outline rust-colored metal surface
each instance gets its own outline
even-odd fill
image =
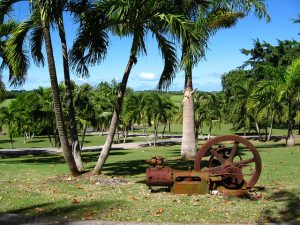
[[[174,181],[174,183],[171,190],[173,194],[205,194],[209,193],[210,178],[208,173],[196,171],[195,170],[187,171],[176,171],[176,170],[172,172],[172,178]]]
[[[194,170],[181,171],[173,170],[168,166],[164,166],[164,160],[162,157],[156,156],[147,161],[150,165],[146,172],[146,184],[150,187],[157,186],[170,187],[172,192],[176,194],[206,194],[215,191],[221,195],[232,196],[244,196],[249,194],[249,189],[254,186],[260,176],[262,164],[261,159],[257,150],[247,139],[234,135],[226,135],[211,139],[204,144],[197,153],[194,165]],[[205,157],[209,157],[205,168],[201,172],[201,164]]]
[[[171,168],[169,167],[151,167],[147,169],[146,174],[146,183],[149,187],[154,186],[159,186],[172,187],[173,185],[172,175]]]
[[[212,139],[208,141],[201,147],[196,156],[194,166],[195,171],[201,171],[201,162],[205,156],[210,155],[209,162],[207,166],[203,171],[207,172],[212,175],[220,175],[223,177],[224,185],[228,185],[229,187],[236,186],[237,188],[242,185],[242,181],[246,183],[246,187],[249,188],[253,187],[256,183],[260,175],[262,166],[261,159],[259,154],[254,145],[246,139],[239,136],[233,135],[224,135]],[[241,150],[243,154],[242,157],[239,148],[240,146],[245,147]],[[245,168],[250,168],[247,173]],[[224,144],[231,145],[229,146],[224,146]]]

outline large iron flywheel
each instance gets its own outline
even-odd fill
[[[246,182],[246,186],[250,188],[254,186],[259,178],[261,173],[262,165],[260,156],[257,150],[253,144],[246,139],[236,135],[226,135],[217,137],[211,139],[202,145],[197,154],[195,160],[194,169],[197,171],[203,171],[207,172],[211,174],[224,174],[224,177],[226,177],[226,172],[231,173],[235,173],[236,182],[239,182],[239,180],[243,180]],[[201,169],[201,164],[205,164],[203,169]]]

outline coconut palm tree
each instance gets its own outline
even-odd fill
[[[72,149],[68,140],[67,131],[64,122],[57,78],[50,32],[50,28],[53,21],[52,5],[57,2],[44,0],[46,1],[37,1],[31,2],[31,10],[30,17],[22,22],[14,31],[12,36],[7,43],[7,55],[9,64],[14,72],[14,77],[11,78],[13,84],[21,84],[25,82],[29,61],[23,48],[26,39],[26,35],[31,31],[29,38],[30,42],[31,51],[34,61],[39,65],[43,65],[44,61],[41,49],[43,40],[45,45],[52,92],[53,98],[53,103],[57,127],[65,159],[71,173],[75,176],[80,174],[76,164],[72,153]],[[6,1],[7,5],[12,4],[17,1]]]
[[[107,138],[100,155],[94,171],[95,175],[99,173],[108,156],[117,126],[128,80],[132,67],[137,61],[138,54],[146,53],[145,38],[148,32],[151,32],[157,40],[159,48],[165,61],[165,66],[162,73],[162,77],[174,77],[177,62],[175,50],[171,43],[164,35],[170,32],[178,41],[183,37],[190,37],[191,40],[197,40],[197,37],[192,30],[190,21],[185,17],[181,15],[166,14],[164,1],[150,0],[143,0],[139,1],[131,0],[120,1],[116,0],[109,0],[104,2],[99,3],[99,13],[103,19],[104,12],[108,12],[108,17],[113,30],[115,34],[122,36],[132,36],[132,41],[129,59],[123,75],[117,98],[116,103]],[[97,30],[93,28],[96,32]]]
[[[10,108],[6,107],[2,107],[4,108],[0,108],[0,121],[1,129],[2,131],[2,126],[5,125],[7,126],[7,132],[9,136],[11,149],[13,149],[13,136],[16,131],[16,127],[17,123],[16,124],[16,119],[15,115]]]
[[[280,114],[283,110],[283,106],[281,102],[279,100],[279,93],[277,88],[274,84],[274,80],[263,80],[256,85],[252,91],[250,95],[249,101],[247,103],[247,109],[248,111],[252,110],[256,110],[256,121],[268,121],[270,129],[269,128],[269,133],[266,139],[266,141],[270,141],[272,134],[273,125],[277,115],[281,115]],[[275,83],[277,83],[276,80]],[[277,117],[278,120],[278,116]]]
[[[279,82],[280,82],[278,87],[277,85],[277,89],[279,92],[279,100],[284,101],[288,109],[288,115],[287,119],[288,127],[288,131],[287,136],[286,143],[289,147],[290,146],[296,145],[295,144],[293,136],[293,132],[294,118],[296,117],[296,113],[298,109],[299,105],[295,105],[300,102],[296,100],[299,99],[300,93],[300,59],[295,59],[292,63],[286,70],[286,72],[280,77]]]
[[[66,106],[68,113],[69,128],[70,134],[70,139],[69,141],[72,148],[73,155],[78,169],[83,172],[84,168],[81,156],[81,146],[78,139],[78,136],[76,127],[75,112],[73,100],[73,87],[70,76],[69,65],[69,60],[67,44],[66,39],[66,34],[65,30],[63,17],[63,13],[66,8],[68,1],[55,1],[55,4],[52,5],[53,9],[53,16],[54,20],[53,22],[57,25],[59,33],[61,43],[63,62],[64,76],[64,80],[66,91],[66,96],[65,94],[66,102]],[[41,4],[45,4],[42,1]]]
[[[124,100],[124,104],[122,108],[121,119],[121,123],[123,126],[124,139],[124,143],[126,143],[126,140],[128,135],[128,131],[131,126],[132,130],[135,123],[140,124],[141,120],[141,118],[142,112],[141,114],[142,106],[142,94],[138,93],[132,93],[127,95]]]
[[[217,94],[213,93],[208,93],[201,95],[197,95],[195,99],[195,118],[196,124],[195,122],[196,132],[196,140],[198,137],[198,131],[200,128],[200,133],[202,136],[202,130],[204,122],[208,127],[208,130],[207,139],[210,139],[212,127],[216,125],[220,125],[221,121],[221,102]]]
[[[76,111],[76,119],[82,130],[82,138],[80,146],[82,148],[84,141],[87,128],[89,126],[95,127],[97,122],[96,109],[96,105],[94,104],[93,87],[88,84],[84,84],[79,86],[75,86],[74,93],[74,104]]]
[[[187,39],[184,39],[182,43],[182,51],[181,64],[185,74],[185,79],[183,95],[183,125],[181,153],[182,160],[192,158],[196,155],[196,144],[194,123],[195,125],[194,117],[194,104],[193,93],[194,93],[192,81],[192,68],[198,63],[200,59],[204,57],[208,39],[220,29],[223,28],[229,28],[236,24],[238,19],[242,18],[254,8],[256,15],[260,18],[265,15],[268,21],[269,18],[263,0],[250,0],[240,1],[223,0],[219,1],[175,1],[176,5],[175,10],[178,10],[186,15],[197,24],[195,27],[196,31],[200,33],[201,37],[196,44],[197,44],[198,48]],[[199,48],[200,45],[203,48]]]
[[[12,33],[15,28],[16,28],[18,24],[14,20],[10,19],[8,21],[4,22],[3,23],[3,19],[1,19],[2,16],[3,18],[5,13],[3,11],[2,15],[0,12],[0,56],[1,61],[0,68],[0,77],[2,77],[2,73],[4,69],[8,68],[9,69],[10,77],[12,76],[12,70],[11,70],[7,61],[7,58],[4,51],[6,43],[7,40]]]

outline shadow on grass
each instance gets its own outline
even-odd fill
[[[0,158],[9,160],[4,163],[11,164],[18,164],[22,163],[35,164],[65,164],[65,161],[62,155],[50,154],[46,152],[41,152],[38,154],[27,154],[29,153],[23,154],[4,154],[0,153]]]
[[[65,161],[62,154],[58,154],[54,152],[50,152],[45,150],[21,150],[23,151],[15,150],[8,150],[10,151],[0,152],[0,159],[12,159],[6,162],[9,163],[19,163],[40,164],[63,164],[66,162]],[[92,149],[87,151],[92,152],[94,153],[83,153],[82,155],[84,162],[96,162],[99,156],[100,150],[101,149]],[[123,150],[120,148],[116,148],[111,150],[110,155],[112,156],[116,155],[120,155],[120,156],[128,154],[128,152]]]
[[[300,224],[300,201],[299,196],[297,193],[289,191],[278,191],[273,194],[269,199],[276,202],[281,202],[285,203],[285,205],[284,209],[278,211],[275,209],[269,209],[265,210],[262,214],[262,216],[267,223],[276,223],[281,224],[285,222],[287,222],[291,224]]]
[[[102,218],[104,214],[106,214],[110,211],[117,207],[122,208],[126,206],[123,201],[99,200],[88,202],[80,202],[77,204],[72,204],[70,199],[70,205],[57,206],[61,202],[40,204],[12,210],[5,212],[12,214],[19,214],[23,215],[26,214],[33,215],[29,217],[17,216],[13,218],[3,215],[0,215],[0,220],[1,224],[8,224],[6,225],[15,224],[22,224],[26,223],[39,224],[39,221],[48,221],[47,225],[48,224],[70,224],[68,220],[63,219],[64,217],[80,219],[84,218],[91,219],[95,217],[98,218]]]
[[[150,165],[145,162],[145,160],[132,160],[128,161],[123,161],[111,163],[106,163],[102,170],[104,172],[109,175],[116,176],[130,176],[141,175],[145,174],[146,170],[149,166]],[[169,167],[170,165],[171,169],[178,170],[188,170],[189,168],[193,169],[194,167],[194,161],[183,161],[179,159],[171,159],[173,160],[169,160],[164,164]]]
[[[255,146],[258,150],[260,149],[275,148],[286,148],[286,147],[285,143],[273,143],[271,144],[255,144]]]

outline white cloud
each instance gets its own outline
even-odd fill
[[[143,80],[154,80],[156,76],[154,75],[156,74],[151,73],[141,72],[138,76]]]

